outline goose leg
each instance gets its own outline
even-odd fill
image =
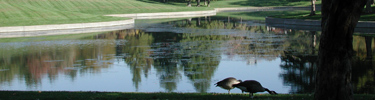
[[[228,90],[228,95],[229,93],[232,98],[232,93],[231,95],[230,90]]]
[[[253,93],[249,93],[249,97],[252,98],[254,98]]]

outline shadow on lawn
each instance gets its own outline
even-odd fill
[[[230,4],[234,5],[249,6],[263,7],[264,6],[297,6],[302,4],[304,3],[299,1],[310,1],[308,0],[247,0],[247,2],[235,2]]]
[[[149,3],[165,4],[179,6],[187,6],[187,2],[189,1],[185,0],[164,0],[166,1],[162,0],[136,0],[139,1]],[[197,5],[196,4],[197,2],[193,0],[191,2],[191,3],[193,7]],[[201,0],[200,5],[203,5],[204,4],[204,0]],[[221,0],[217,0],[215,1],[219,1]]]
[[[164,0],[168,2],[164,2],[163,0],[136,0],[139,1],[149,3],[165,4],[172,5],[176,5],[180,6],[184,4],[186,5],[187,3],[185,0],[184,2],[177,0]]]

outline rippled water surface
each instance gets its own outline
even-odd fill
[[[137,20],[135,28],[82,36],[78,36],[74,39],[61,37],[53,40],[47,40],[37,37],[26,38],[26,42],[0,42],[0,90],[40,91],[109,91],[132,92],[205,92],[227,93],[226,90],[214,86],[215,83],[227,77],[233,77],[243,80],[257,80],[265,87],[280,93],[311,93],[314,88],[314,77],[320,33],[312,30],[301,30],[280,28],[266,25],[260,21],[249,21],[225,17],[212,17],[178,19],[170,21],[150,20]],[[372,59],[373,37],[362,33],[354,36],[353,45],[356,55],[353,59],[353,84],[356,93],[374,93],[374,67]],[[231,93],[241,93],[240,89],[233,89]]]

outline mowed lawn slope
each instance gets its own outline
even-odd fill
[[[157,2],[150,0],[0,0],[0,27],[9,26],[24,26],[33,25],[56,24],[75,23],[98,22],[108,21],[123,20],[128,18],[120,18],[104,16],[102,15],[111,14],[120,14],[139,13],[162,12],[194,11],[201,10],[212,10],[215,8],[226,7],[230,7],[269,6],[304,6],[309,5],[309,1],[297,2],[281,2],[278,0],[229,0],[211,1],[211,7],[202,6],[200,7],[186,7],[186,3],[179,3],[173,2],[165,3]],[[193,6],[195,5],[195,2],[192,2]],[[204,4],[203,2],[200,4]]]
[[[53,24],[76,23],[107,21],[119,20],[126,19],[124,18],[106,17],[105,14],[121,14],[130,13],[153,12],[165,12],[178,11],[201,10],[211,9],[210,8],[204,7],[190,7],[171,5],[167,5],[156,2],[145,2],[134,0],[0,0],[0,27],[5,26],[17,26],[30,25]]]

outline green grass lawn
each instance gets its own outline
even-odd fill
[[[102,15],[111,14],[123,14],[130,13],[153,12],[165,12],[178,11],[201,10],[207,10],[213,8],[201,7],[188,7],[172,5],[167,5],[156,2],[144,2],[137,0],[0,0],[0,27],[5,26],[37,25],[48,24],[56,24],[73,23],[96,22],[108,21],[121,20],[128,19],[126,18],[120,18],[104,16]]]
[[[229,7],[245,7],[249,6],[256,7],[268,7],[285,6],[310,6],[311,4],[310,0],[301,1],[295,2],[289,2],[285,0],[222,0],[220,1],[214,2],[213,1],[211,6],[216,8]],[[321,4],[321,0],[319,0],[315,3],[317,4]]]
[[[240,94],[236,93],[231,96],[226,93],[144,93],[122,92],[48,92],[42,91],[40,92],[36,91],[32,92],[28,91],[27,92],[17,91],[0,91],[0,99],[3,100],[231,100],[229,99],[236,100],[313,100],[313,94],[280,94],[276,95],[264,94],[256,94],[254,99],[249,98],[248,93]],[[354,94],[354,100],[371,100],[375,99],[375,95],[367,94]]]
[[[186,3],[179,3],[175,2],[167,3],[156,2],[151,0],[0,0],[0,27],[9,26],[22,26],[35,25],[56,24],[75,23],[98,22],[119,20],[123,20],[128,18],[120,18],[104,16],[102,15],[111,14],[120,14],[139,13],[162,12],[192,11],[205,10],[212,10],[213,8],[226,7],[238,7],[261,6],[304,6],[309,5],[309,1],[299,2],[280,2],[280,0],[229,0],[211,1],[211,7],[200,6],[202,7],[186,7]],[[196,4],[193,1],[193,6]]]
[[[311,11],[292,11],[288,13],[282,13],[284,14],[270,16],[270,17],[279,18],[294,19],[304,19],[317,20],[321,20],[321,12],[319,11],[316,12],[316,15],[312,16],[309,16],[310,12]]]
[[[299,16],[304,16],[307,11],[258,11],[256,12],[228,12],[218,13],[217,16],[221,16],[225,17],[230,16],[236,18],[241,18],[245,20],[265,20],[265,17],[270,16],[274,16],[278,18],[305,18]],[[307,15],[309,14],[308,12]]]
[[[285,13],[277,15],[273,15],[270,17],[279,18],[294,19],[306,19],[317,20],[321,20],[321,12],[316,12],[317,15],[311,16],[309,16],[310,12],[308,11],[295,11],[297,12]],[[359,20],[362,21],[375,21],[375,14],[364,14],[363,16],[362,14]],[[280,12],[276,12],[274,13],[278,13]],[[270,11],[269,13],[271,13]]]
[[[319,11],[316,12],[316,15],[312,16],[309,16],[310,12],[311,11],[299,11],[285,12],[281,13],[279,12],[281,11],[272,11],[267,13],[278,13],[280,14],[269,15],[272,17],[277,18],[295,19],[306,19],[317,20],[321,20],[321,12]],[[360,18],[359,20],[362,21],[375,21],[375,5],[373,5],[372,8],[373,13],[363,13]]]

